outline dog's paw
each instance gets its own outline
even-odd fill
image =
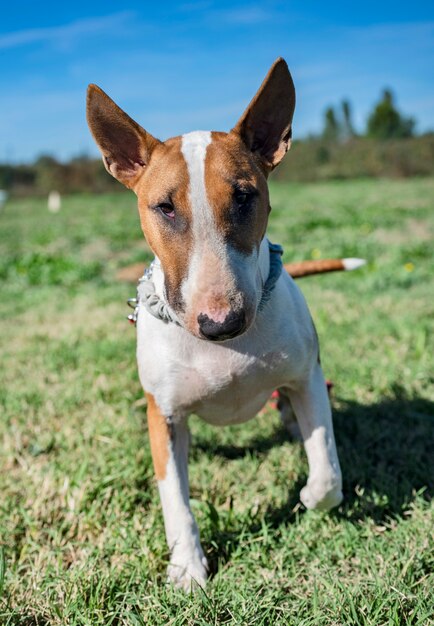
[[[335,484],[330,485],[330,483],[326,485],[322,484],[312,484],[308,483],[300,492],[300,499],[306,508],[310,509],[325,510],[323,511],[329,510],[337,506],[341,503],[343,496],[340,484],[339,485]]]
[[[191,555],[187,558],[182,558],[181,554],[177,555],[173,554],[167,570],[168,580],[177,588],[189,592],[193,591],[199,587],[204,588],[206,584],[208,569],[208,564],[206,558],[203,554]]]

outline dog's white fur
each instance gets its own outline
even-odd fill
[[[341,474],[334,439],[329,401],[319,361],[316,335],[306,303],[300,291],[288,274],[282,272],[267,306],[257,314],[254,325],[241,336],[220,344],[202,341],[179,326],[163,324],[149,313],[144,307],[140,307],[137,323],[137,358],[142,387],[153,395],[163,414],[171,417],[174,438],[170,451],[167,475],[159,484],[167,537],[172,556],[168,572],[171,579],[184,588],[189,588],[193,580],[202,585],[206,579],[206,562],[200,544],[198,530],[189,506],[187,463],[188,434],[187,419],[190,413],[195,413],[211,424],[220,425],[240,423],[253,418],[266,402],[274,389],[283,388],[297,417],[309,463],[309,478],[299,497],[307,508],[330,508],[342,501]],[[185,153],[191,178],[192,207],[204,204],[203,162],[205,155],[203,135],[197,135],[197,151],[191,146]],[[269,269],[268,242],[263,239],[257,262],[251,260],[250,265],[256,265],[255,281],[250,281],[256,291],[255,300],[259,302],[264,281]],[[200,245],[207,243],[211,246],[218,239],[209,219],[206,230],[200,230]],[[164,299],[164,277],[161,266],[157,263],[154,272],[157,293]],[[202,225],[203,215],[193,209],[193,231],[195,219]]]
[[[211,424],[222,425],[241,423],[254,417],[275,389],[279,389],[281,417],[289,430],[293,430],[295,413],[308,458],[309,477],[299,496],[306,507],[329,509],[342,501],[341,476],[334,438],[329,401],[320,364],[317,337],[305,300],[294,282],[286,272],[282,272],[264,309],[258,308],[270,268],[269,246],[266,237],[262,239],[269,205],[265,182],[267,173],[279,163],[290,144],[290,131],[296,93],[285,61],[279,59],[273,66],[262,86],[236,127],[225,137],[205,131],[190,133],[182,137],[180,151],[178,137],[163,144],[144,131],[95,86],[89,88],[88,119],[108,171],[138,194],[143,232],[158,248],[161,264],[157,258],[153,274],[156,292],[164,301],[168,297],[167,288],[180,265],[185,273],[177,275],[177,287],[182,299],[180,310],[181,325],[165,324],[140,304],[137,323],[137,355],[140,379],[152,405],[148,410],[152,427],[151,444],[171,556],[167,575],[178,586],[189,590],[193,582],[204,586],[207,573],[207,563],[200,544],[198,529],[190,508],[187,460],[189,439],[187,422],[189,414],[195,413]],[[251,232],[227,214],[238,204],[236,183],[220,187],[227,196],[209,201],[210,191],[206,186],[221,182],[221,162],[206,179],[207,155],[214,146],[214,154],[221,154],[223,143],[229,157],[223,167],[233,169],[233,177],[255,182],[258,201],[253,212],[245,214],[247,222],[253,215]],[[221,328],[229,316],[242,310],[246,326],[238,327],[239,336],[220,342],[209,341],[210,335],[200,334],[200,314]],[[170,195],[178,182],[186,192],[177,208]],[[248,246],[232,235],[240,233],[247,239],[250,233],[255,236]],[[172,216],[160,212],[168,206],[174,210]],[[177,241],[177,254],[171,252],[172,239]],[[238,159],[244,164],[242,174],[238,172]],[[180,208],[180,221],[174,219]]]

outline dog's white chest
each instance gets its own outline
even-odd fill
[[[273,318],[258,319],[254,327],[239,338],[220,344],[199,340],[174,324],[164,324],[143,309],[138,315],[137,334],[138,339],[137,354],[140,378],[144,389],[155,397],[164,415],[179,416],[194,413],[211,423],[218,425],[243,422],[255,416],[265,403],[273,390],[297,376],[310,352],[305,340],[313,334],[309,327],[301,328],[287,320],[281,325],[279,310],[288,307],[292,308],[296,320],[299,307],[304,305],[303,299],[294,309],[295,299],[285,299],[287,305],[274,310]],[[285,285],[280,284],[280,298],[287,293]]]
[[[205,350],[199,350],[190,363],[185,365],[181,374],[175,377],[174,386],[171,394],[175,404],[186,411],[195,413],[211,423],[221,425],[246,421],[255,415],[265,403],[276,384],[278,370],[282,369],[283,359],[282,355],[255,356],[239,352],[224,347],[213,355]]]
[[[282,366],[284,359],[283,355],[269,353],[264,356],[248,354],[223,346],[209,345],[199,340],[192,341],[189,336],[190,347],[174,343],[169,357],[165,360],[164,365],[152,356],[156,353],[149,349],[149,341],[143,341],[144,350],[141,349],[142,342],[139,337],[138,351],[139,370],[142,383],[157,398],[164,414],[173,416],[195,413],[210,423],[221,425],[245,421],[254,416],[263,405],[276,385],[277,378],[276,373]]]

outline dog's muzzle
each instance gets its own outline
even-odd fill
[[[246,328],[246,318],[244,310],[239,311],[231,311],[226,317],[223,322],[217,322],[209,317],[208,315],[201,313],[197,319],[199,326],[200,333],[204,339],[212,341],[222,341],[233,338],[241,334]]]

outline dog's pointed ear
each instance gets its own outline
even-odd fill
[[[145,167],[149,162],[152,151],[160,142],[147,132],[131,118],[102,90],[97,86],[92,84],[88,86],[87,99],[87,121],[92,134],[102,154],[104,164],[108,172],[127,187],[134,189],[143,172]]]
[[[291,75],[284,59],[278,58],[269,71],[261,86],[235,127],[230,131],[239,135],[247,147],[253,152],[258,155],[267,170],[271,170],[278,165],[291,145],[291,134],[292,121],[295,105],[295,90]]]

